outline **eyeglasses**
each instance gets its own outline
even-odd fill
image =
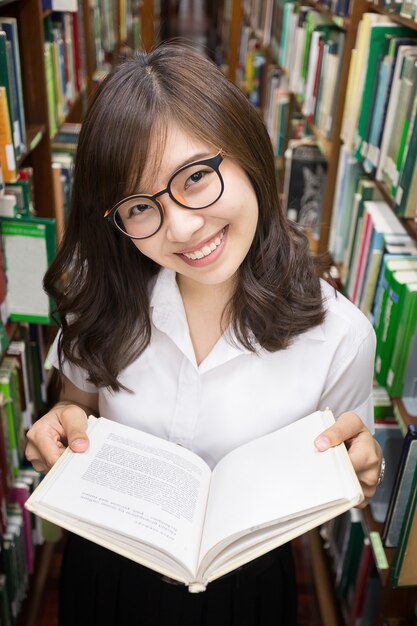
[[[104,218],[108,219],[122,232],[133,239],[146,239],[157,233],[163,224],[164,216],[163,208],[158,198],[167,193],[172,200],[181,207],[193,210],[204,209],[214,204],[221,196],[224,190],[224,183],[219,168],[225,154],[221,151],[216,155],[208,159],[197,161],[181,168],[172,175],[166,188],[153,195],[147,194],[135,194],[121,200],[111,209],[104,214]]]

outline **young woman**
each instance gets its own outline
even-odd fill
[[[272,150],[264,124],[243,95],[212,63],[189,49],[169,44],[118,66],[99,89],[82,127],[76,161],[72,207],[63,244],[44,281],[48,292],[55,298],[62,328],[49,357],[62,376],[61,400],[28,432],[27,456],[37,470],[48,471],[68,444],[77,453],[87,449],[86,415],[97,413],[191,448],[213,467],[230,449],[328,406],[339,419],[314,442],[320,451],[345,441],[366,497],[374,493],[381,466],[381,452],[371,433],[373,420],[372,389],[374,338],[372,327],[360,311],[317,276],[304,234],[283,215],[278,203]],[[209,585],[205,593],[194,595],[145,568],[74,536],[69,537],[63,565],[60,626],[188,625],[193,626],[290,626],[296,623],[296,585],[290,547],[286,545]]]

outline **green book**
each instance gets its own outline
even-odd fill
[[[394,588],[417,586],[417,570],[416,566],[417,544],[417,465],[414,469],[414,476],[410,496],[407,503],[403,522],[400,533],[399,540],[395,554],[391,572],[393,584]]]
[[[16,359],[9,357],[4,357],[0,366],[0,391],[3,395],[4,408],[6,413],[9,439],[11,450],[11,458],[13,465],[12,470],[14,475],[18,474],[24,455],[25,439],[25,435],[23,427],[23,421],[20,396],[19,380],[16,368]]]
[[[386,23],[377,24],[371,26],[368,57],[367,61],[359,114],[355,139],[355,156],[358,160],[362,160],[366,155],[363,148],[367,147],[368,131],[370,127],[370,120],[372,113],[372,106],[374,102],[374,92],[377,88],[378,73],[376,70],[380,59],[386,55],[387,37],[391,35],[402,36],[413,35],[413,31],[407,28],[393,24],[391,27]]]
[[[18,30],[17,19],[12,17],[2,17],[0,19],[0,28],[6,33],[7,39],[11,44],[12,56],[12,64],[14,72],[15,82],[15,94],[17,105],[17,110],[21,148],[21,152],[25,152],[26,148],[26,128],[24,106],[22,83],[20,56]]]
[[[301,72],[301,76],[305,83],[307,76],[310,51],[311,38],[313,31],[318,30],[322,31],[322,38],[327,41],[329,31],[334,30],[339,30],[335,24],[329,18],[318,12],[312,10],[307,13],[306,20],[306,32],[305,43],[302,61]]]
[[[55,135],[58,129],[57,114],[57,104],[55,94],[54,62],[53,43],[49,41],[45,41],[44,48],[44,55],[46,78],[48,109],[49,131],[51,138]]]
[[[392,127],[384,163],[382,169],[383,179],[390,190],[393,197],[395,196],[399,180],[399,172],[403,158],[410,121],[412,115],[415,96],[417,86],[415,83],[417,79],[417,49],[406,54],[403,58],[398,92],[393,115],[395,123]]]
[[[35,323],[51,324],[51,314],[53,303],[43,289],[43,277],[54,257],[56,248],[56,237],[55,220],[51,218],[25,218],[1,218],[0,223],[3,242],[4,258],[8,284],[7,301],[9,316],[12,321],[25,321]]]
[[[339,598],[345,599],[348,591],[356,579],[364,536],[364,532],[362,522],[362,513],[357,509],[352,509],[347,513],[348,521],[348,525],[344,539],[342,550],[336,572],[336,593]]]
[[[0,29],[0,86],[5,87],[9,112],[10,126],[12,134],[15,157],[19,156],[22,152],[20,140],[19,125],[19,120],[16,114],[16,103],[13,97],[13,88],[10,64],[11,60],[11,46],[10,42],[7,42],[7,37],[5,32]]]
[[[408,147],[407,153],[404,160],[400,174],[398,185],[395,197],[396,204],[395,209],[396,213],[401,217],[406,216],[406,209],[409,195],[412,190],[412,180],[415,176],[417,148],[417,124],[414,117],[414,123],[410,132]],[[411,199],[413,198],[413,194],[411,192]]]
[[[19,216],[24,217],[30,217],[31,202],[30,189],[30,184],[29,180],[19,180],[7,184],[5,191],[7,193],[17,193],[19,201],[18,206],[18,210]]]
[[[409,79],[411,83],[411,90],[407,106],[399,147],[396,164],[396,183],[391,190],[394,198],[398,187],[398,183],[403,163],[405,160],[409,147],[412,129],[414,124],[417,113],[417,60],[414,59],[411,77]]]
[[[405,284],[404,304],[392,357],[387,376],[387,388],[392,397],[400,397],[402,393],[406,366],[407,365],[412,343],[417,329],[417,283]]]
[[[375,376],[379,384],[385,386],[387,381],[387,376],[391,361],[399,328],[399,321],[401,317],[403,309],[407,283],[413,283],[417,282],[417,270],[390,272],[389,262],[385,268],[384,277],[384,286],[381,293],[379,309],[375,327],[377,341],[375,365]]]

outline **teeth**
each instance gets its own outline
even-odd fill
[[[202,249],[187,253],[183,253],[186,257],[192,260],[200,259],[205,257],[212,253],[220,244],[222,240],[224,235],[224,231],[222,231],[220,236],[216,237],[214,241],[208,244],[204,245]]]

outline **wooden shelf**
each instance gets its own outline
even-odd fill
[[[322,626],[343,626],[343,621],[341,615],[340,608],[337,603],[335,597],[332,579],[326,559],[318,529],[317,528],[308,532],[309,547],[311,553],[315,587],[321,614]]]
[[[320,3],[313,0],[303,0],[302,3],[304,5],[310,6],[330,19],[340,28],[347,31],[350,27],[351,23],[350,17],[335,15],[331,10],[324,6]]]
[[[413,19],[401,16],[401,15],[393,11],[389,11],[384,7],[374,4],[370,3],[368,10],[387,16],[391,20],[399,24],[410,28],[411,29],[416,30],[417,23]]]
[[[49,570],[56,545],[55,542],[45,541],[43,545],[39,547],[35,562],[35,570],[30,580],[30,587],[29,594],[24,603],[18,619],[17,626],[39,626],[39,621],[38,619],[40,606]]]

